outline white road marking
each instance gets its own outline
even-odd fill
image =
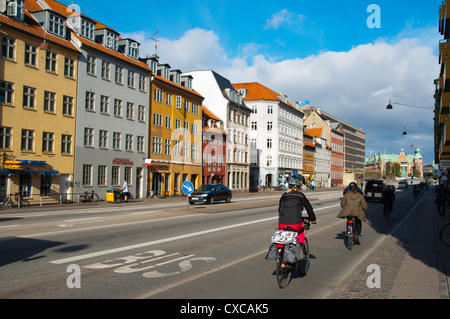
[[[197,232],[190,233],[182,235],[166,238],[156,240],[127,246],[110,249],[86,254],[71,257],[50,261],[50,263],[55,264],[61,264],[73,262],[96,257],[115,253],[135,249],[151,246],[155,245],[179,240],[202,235],[211,233],[230,229],[273,220],[278,219],[278,215],[273,217],[257,220],[215,228]],[[322,207],[314,209],[316,211],[322,210],[335,207],[340,205],[331,205],[333,206]]]
[[[65,222],[82,221],[91,220],[101,219],[103,217],[91,217],[87,218],[82,218],[76,219],[72,219],[62,220]]]

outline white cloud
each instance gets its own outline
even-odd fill
[[[296,14],[287,10],[288,9],[285,9],[273,14],[272,15],[268,20],[266,20],[264,28],[265,30],[270,29],[278,30],[281,26],[288,26],[297,25],[302,22],[305,18],[306,17],[301,14]]]

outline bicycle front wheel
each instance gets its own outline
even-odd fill
[[[301,244],[302,251],[304,255],[304,259],[298,261],[298,269],[301,275],[304,276],[306,275],[309,269],[310,265],[310,261],[309,246],[307,238],[305,238],[305,244]]]
[[[440,231],[439,236],[442,243],[448,247],[450,247],[450,223],[447,223]]]
[[[283,262],[282,258],[278,257],[276,261],[276,275],[278,284],[281,289],[286,288],[290,281],[291,277],[291,271],[290,267],[283,267]]]
[[[353,231],[353,227],[352,225],[347,223],[346,241],[347,246],[346,244],[348,250],[352,250],[353,246],[354,236]]]

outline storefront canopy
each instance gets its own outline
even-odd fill
[[[27,169],[29,170],[10,170],[10,173],[8,174],[19,174],[36,175],[59,175],[59,171],[49,170],[31,170]]]
[[[4,169],[0,169],[0,175],[7,175],[12,174],[12,172],[8,170]]]

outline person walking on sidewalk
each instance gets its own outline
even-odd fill
[[[122,188],[119,189],[122,190],[124,195],[125,202],[128,203],[129,191],[129,189],[128,184],[126,180],[125,181],[124,179]]]
[[[443,184],[440,184],[438,189],[434,192],[437,193],[435,203],[436,203],[438,212],[441,217],[445,219],[445,214],[447,198],[447,192]]]

